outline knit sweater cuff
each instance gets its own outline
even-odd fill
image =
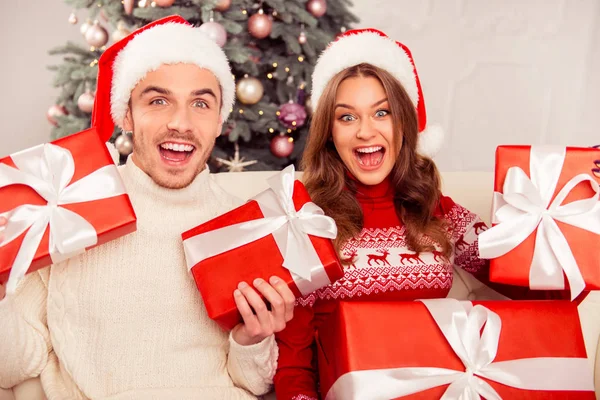
[[[256,344],[244,346],[237,343],[233,337],[231,332],[229,336],[230,348],[230,353],[235,353],[238,357],[246,359],[253,359],[267,353],[270,353],[270,349],[275,345],[275,340],[274,335],[267,337],[260,342]]]
[[[255,395],[261,395],[267,392],[272,384],[277,366],[278,348],[274,335],[269,336],[262,341],[254,345],[244,346],[237,343],[230,334],[229,338],[230,348],[228,359],[228,368],[231,376],[235,384],[249,391]]]

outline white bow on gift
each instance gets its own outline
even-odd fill
[[[4,231],[5,240],[0,247],[7,245],[27,230],[21,246],[13,263],[7,284],[7,293],[13,293],[18,283],[26,274],[49,224],[50,228],[49,252],[53,263],[59,262],[76,254],[97,243],[97,234],[94,228],[85,218],[61,206],[74,203],[86,202],[118,196],[126,193],[122,180],[115,165],[106,165],[70,185],[75,169],[75,164],[70,150],[51,144],[44,144],[10,155],[16,168],[0,163],[0,188],[12,185],[22,184],[30,187],[46,200],[47,204],[42,206],[28,204],[22,205],[0,215],[6,217],[9,221]]]
[[[248,221],[228,226],[212,231],[200,234],[185,240],[184,249],[189,270],[203,260],[245,245],[272,234],[284,260],[283,266],[290,271],[299,290],[304,295],[331,283],[315,250],[310,241],[309,235],[332,239],[337,236],[337,228],[333,219],[325,215],[322,209],[312,202],[305,203],[300,210],[296,211],[293,201],[294,181],[294,167],[291,165],[267,181],[271,189],[261,193],[255,198],[265,218]]]
[[[501,319],[497,314],[483,306],[451,299],[422,300],[451,347],[465,366],[464,371],[432,367],[413,367],[355,371],[344,374],[336,381],[327,394],[326,400],[387,400],[420,392],[443,385],[450,384],[440,400],[478,400],[482,396],[489,400],[503,400],[493,387],[481,378],[485,378],[512,387],[527,390],[594,391],[593,374],[586,358],[541,357],[494,362],[497,352],[501,328]]]
[[[541,147],[532,146],[530,158],[530,178],[520,167],[512,167],[508,170],[502,193],[494,192],[493,221],[496,225],[479,235],[479,250],[481,258],[497,258],[507,253],[515,248],[537,229],[534,253],[529,276],[531,289],[564,289],[563,270],[569,283],[572,299],[576,298],[585,288],[585,283],[575,258],[566,239],[555,221],[556,220],[600,235],[600,190],[598,184],[590,174],[580,174],[574,177],[560,190],[555,199],[551,202],[552,197],[556,189],[566,155],[566,147]],[[571,191],[582,182],[589,182],[595,193],[590,197],[563,205],[564,201]],[[600,258],[600,249],[595,250]]]

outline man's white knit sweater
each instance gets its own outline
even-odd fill
[[[273,336],[256,345],[246,347],[238,345],[208,317],[194,282],[186,267],[180,233],[238,205],[237,200],[219,188],[206,169],[186,188],[177,191],[162,188],[134,164],[131,158],[120,170],[138,218],[137,231],[66,261],[28,275],[20,285],[16,294],[0,302],[0,387],[9,388],[28,378],[40,375],[48,400],[83,399],[251,399],[268,391],[276,367],[277,349]]]

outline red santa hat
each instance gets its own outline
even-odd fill
[[[319,57],[312,76],[312,102],[316,110],[320,98],[329,81],[337,74],[347,68],[363,63],[367,63],[386,70],[400,82],[406,91],[417,111],[419,132],[418,150],[421,154],[432,157],[440,150],[443,140],[443,132],[440,126],[427,125],[426,109],[420,82],[410,50],[403,44],[393,40],[383,33],[375,29],[349,30],[328,46]]]
[[[112,136],[115,125],[121,127],[127,111],[132,90],[147,74],[165,64],[189,63],[211,71],[219,81],[222,91],[222,99],[221,116],[226,122],[235,99],[235,84],[227,57],[221,48],[207,35],[178,16],[171,16],[153,22],[137,30],[105,50],[99,60],[99,69],[97,83],[97,88],[92,116],[92,126],[95,127],[102,139],[107,140]]]

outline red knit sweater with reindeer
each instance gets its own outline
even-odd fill
[[[454,265],[473,274],[482,282],[487,283],[488,262],[479,258],[477,236],[486,229],[485,223],[477,216],[447,197],[441,197],[437,212],[451,224],[451,240],[454,251],[449,260],[438,252],[416,254],[407,248],[404,229],[396,214],[393,202],[393,193],[389,179],[372,187],[358,184],[357,198],[364,214],[363,228],[359,235],[345,243],[341,255],[352,260],[352,264],[345,267],[343,278],[328,286],[298,300],[293,319],[288,324],[286,329],[276,335],[279,348],[278,368],[274,380],[278,400],[318,400],[318,377],[314,336],[323,320],[333,311],[337,301],[358,299],[403,301],[419,299],[446,297],[452,285]],[[496,286],[494,287],[511,298],[520,297],[527,292],[527,288],[513,288],[510,293]]]

